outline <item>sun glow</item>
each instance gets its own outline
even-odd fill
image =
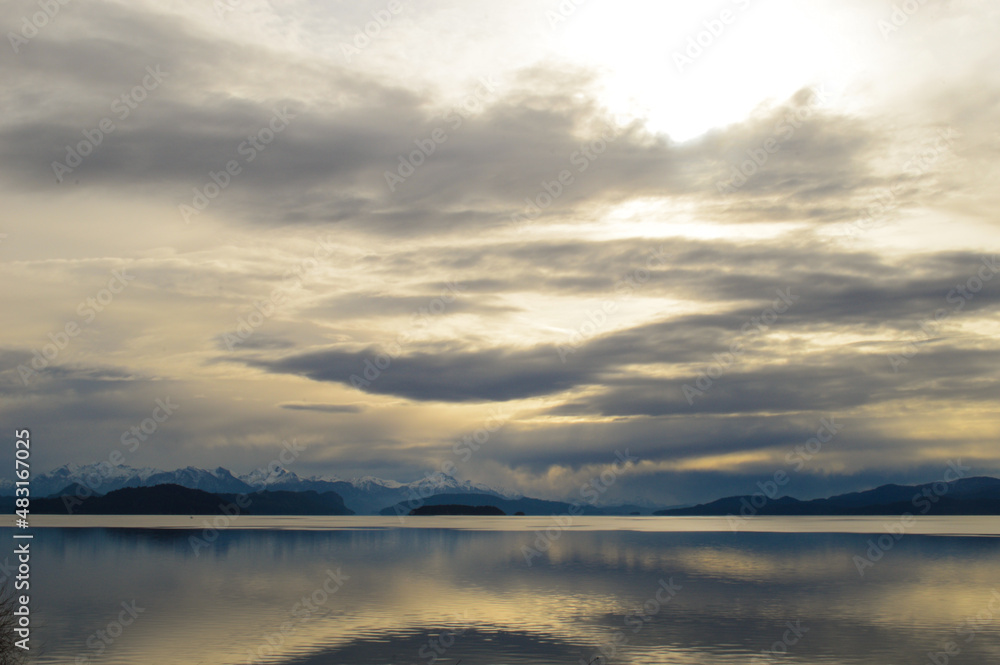
[[[823,83],[837,87],[861,56],[851,48],[853,40],[844,22],[823,21],[792,2],[752,2],[748,0],[736,0],[718,3],[662,3],[658,2],[596,3],[581,9],[562,29],[557,49],[568,58],[589,63],[603,73],[604,99],[613,112],[644,119],[649,130],[667,134],[674,141],[687,141],[713,128],[741,121],[763,102],[782,102],[802,88]]]

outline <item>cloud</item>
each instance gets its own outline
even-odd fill
[[[347,293],[325,298],[306,314],[320,318],[334,318],[346,315],[359,318],[402,317],[413,317],[423,311],[428,311],[435,298],[439,297],[436,291],[422,295],[393,295],[365,292],[360,293]],[[491,304],[488,297],[472,301],[455,299],[453,292],[446,308],[441,315],[451,315],[465,313],[484,315],[518,311],[516,307],[508,305]],[[465,290],[463,285],[456,285],[455,289]]]
[[[957,289],[983,260],[970,252],[909,258],[906,267],[892,266],[865,256],[802,257],[790,251],[785,255],[773,253],[767,263],[754,259],[724,273],[712,268],[716,257],[689,251],[663,271],[652,271],[645,295],[653,302],[660,293],[696,293],[716,310],[712,313],[680,315],[580,338],[568,336],[560,342],[523,347],[472,348],[458,339],[438,348],[325,348],[271,358],[241,358],[242,362],[272,372],[296,374],[319,381],[340,383],[373,393],[395,395],[418,401],[500,401],[561,394],[583,386],[603,385],[614,389],[594,401],[602,415],[690,413],[705,409],[718,413],[750,411],[845,408],[896,397],[915,387],[893,376],[887,357],[907,352],[910,341],[929,342],[934,348],[922,354],[922,365],[939,377],[980,374],[977,364],[991,358],[996,349],[970,349],[948,335],[949,323],[994,312],[1000,302],[995,290],[960,296]],[[682,391],[713,363],[721,363],[729,375],[712,388],[713,397],[692,405]],[[811,346],[807,340],[816,334],[847,337],[891,331],[891,336],[852,347]],[[566,266],[587,265],[577,259],[597,254],[600,249],[579,244],[567,255]],[[735,342],[748,347],[734,360],[716,361],[717,354],[727,355]],[[581,413],[580,403],[574,401],[554,409],[556,414]],[[774,333],[799,340],[791,349],[773,340]],[[564,290],[591,295],[602,291],[577,285]],[[776,303],[783,308],[772,320],[761,315]],[[929,328],[943,335],[937,342],[926,339]],[[537,279],[532,285],[548,292],[559,291],[557,286],[539,286]],[[517,282],[503,286],[519,290],[527,287]],[[722,255],[727,252],[716,242],[712,247]],[[799,366],[784,367],[792,356]],[[686,259],[699,270],[685,268]],[[658,394],[651,402],[643,393]],[[921,372],[922,382],[933,378]],[[504,257],[503,247],[493,257]]]
[[[212,205],[266,226],[309,223],[337,224],[372,233],[419,234],[508,225],[513,215],[535,214],[531,202],[555,187],[561,191],[535,221],[580,216],[634,197],[679,196],[705,202],[714,221],[801,219],[848,221],[860,209],[849,202],[884,182],[870,169],[871,156],[882,151],[878,128],[808,103],[807,89],[744,122],[681,145],[650,133],[637,122],[618,124],[596,100],[600,83],[585,69],[526,68],[497,81],[472,86],[481,103],[475,113],[438,106],[432,91],[417,92],[334,63],[319,67],[260,47],[224,41],[192,25],[103,2],[42,36],[22,55],[8,99],[12,103],[28,94],[71,96],[73,102],[49,106],[41,113],[8,119],[0,127],[0,146],[9,177],[40,191],[54,191],[53,161],[66,160],[66,146],[76,146],[107,115],[116,127],[71,174],[87,186],[136,188],[174,205],[187,204],[233,159],[241,169]],[[719,199],[716,183],[746,159],[746,152],[774,135],[782,139],[781,150],[730,199]],[[167,79],[123,119],[111,110],[113,101],[143,80],[146,66],[161,67]],[[288,126],[260,151],[245,143],[287,108]],[[390,191],[385,174],[399,172],[401,159],[413,173]],[[782,119],[806,107],[808,119],[795,129]],[[417,154],[428,140],[435,146],[433,154]],[[100,42],[75,36],[102,34]],[[558,184],[562,172],[572,181]],[[54,81],[39,91],[40,81]]]
[[[461,5],[437,4],[402,16],[352,63],[338,49],[368,10],[296,2],[240,8],[220,19],[208,5],[97,1],[67,6],[9,60],[0,100],[0,185],[7,208],[0,253],[4,311],[12,313],[0,359],[3,420],[31,425],[50,443],[38,463],[103,459],[167,392],[182,400],[179,415],[136,452],[135,463],[168,466],[266,463],[283,437],[309,443],[299,470],[419,477],[483,422],[495,402],[511,410],[511,419],[463,473],[556,497],[601,469],[616,448],[632,447],[648,462],[631,481],[653,496],[710,498],[729,482],[747,488],[830,413],[849,419],[850,428],[813,474],[833,489],[931,468],[947,447],[994,469],[998,281],[983,276],[997,253],[995,116],[1000,100],[990,9],[951,3],[927,8],[887,41],[874,28],[882,10],[852,5],[850,27],[829,63],[820,44],[797,46],[797,66],[755,73],[739,85],[761,91],[751,112],[731,113],[704,134],[682,141],[654,129],[675,106],[626,113],[620,90],[657,88],[691,116],[710,98],[721,109],[748,108],[741,90],[713,86],[712,57],[730,74],[738,64],[722,46],[680,80],[664,75],[663,63],[613,48],[613,35],[586,32],[587,21],[564,25],[566,38],[549,39],[544,13],[525,3],[492,9],[491,31],[469,33],[482,19]],[[109,271],[125,267],[136,276],[28,386],[18,374],[107,282]],[[10,27],[38,9],[33,0],[16,0],[0,8]],[[58,183],[52,166],[88,140],[82,161]],[[568,43],[611,38],[608,50],[576,54]],[[844,19],[815,7],[806,13],[825,29]],[[179,210],[200,195],[207,205],[187,225]],[[706,376],[712,382],[691,401],[684,391]],[[744,345],[739,360],[718,368],[735,342]],[[784,293],[791,305],[767,314]],[[95,133],[105,117],[115,129]]]
[[[466,402],[471,401],[503,401],[547,394],[568,389],[581,382],[590,373],[586,368],[568,367],[560,363],[554,348],[539,348],[521,352],[496,350],[473,352],[453,352],[446,355],[415,353],[393,359],[373,347],[357,353],[330,350],[313,352],[271,361],[250,359],[245,360],[246,364],[274,372],[296,373],[320,381],[330,381],[351,385],[353,381],[373,393],[397,395],[420,401]]]
[[[278,406],[284,409],[308,411],[313,411],[322,413],[341,414],[351,414],[360,413],[366,408],[362,405],[344,404],[321,404],[299,403],[283,403]]]

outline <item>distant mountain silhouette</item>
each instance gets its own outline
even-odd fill
[[[248,495],[252,503],[247,508],[247,514],[256,515],[351,515],[356,514],[351,509],[347,508],[342,498],[338,493],[331,491],[320,493],[310,490],[298,492],[288,491],[275,491],[265,490]],[[219,495],[224,499],[230,495]]]
[[[146,487],[171,484],[218,494],[250,493],[264,490],[302,493],[310,490],[322,494],[332,491],[342,497],[349,508],[360,514],[376,514],[380,509],[416,497],[442,493],[483,494],[507,498],[520,498],[520,494],[505,489],[459,480],[440,471],[407,483],[371,477],[354,478],[347,480],[314,476],[307,478],[300,477],[293,472],[276,465],[237,476],[221,466],[211,470],[190,467],[168,471],[148,467],[140,468],[103,462],[83,465],[67,464],[32,478],[31,491],[33,496],[47,496],[64,493],[67,486],[78,485],[91,491],[77,490],[72,494],[105,494],[128,487]],[[0,479],[0,498],[14,495],[15,483],[8,479]]]
[[[100,495],[100,493],[92,492],[89,489],[82,485],[74,482],[65,487],[52,495],[57,497],[66,496],[77,496]]]
[[[91,495],[69,491],[74,489],[73,484],[60,492],[58,496],[33,500],[31,506],[32,512],[44,514],[196,514],[220,514],[220,501],[217,495],[172,484],[143,488],[127,488],[113,491],[106,495]]]
[[[43,514],[139,515],[210,515],[225,514],[262,515],[350,515],[355,514],[344,505],[343,499],[334,492],[318,493],[314,491],[297,492],[277,491],[265,491],[242,494],[217,494],[173,484],[163,484],[150,487],[132,487],[115,490],[105,495],[86,494],[77,491],[78,486],[68,486],[56,496],[31,500],[31,512]],[[9,502],[13,507],[13,497],[4,497],[0,505]]]
[[[31,496],[74,495],[106,495],[116,490],[171,484],[216,494],[247,494],[263,491],[282,491],[298,493],[313,491],[321,495],[333,491],[342,498],[346,507],[358,514],[379,514],[383,510],[403,503],[410,504],[406,511],[424,502],[420,498],[443,494],[474,495],[480,499],[454,502],[463,505],[494,505],[481,498],[486,496],[501,499],[539,501],[508,489],[459,479],[441,472],[431,473],[407,483],[368,476],[348,479],[315,476],[303,477],[278,465],[271,465],[237,476],[222,466],[209,470],[190,466],[170,471],[149,467],[139,468],[102,462],[87,464],[66,464],[51,471],[32,477]],[[612,506],[587,506],[586,514],[622,515],[651,514],[652,506],[627,504]],[[534,504],[527,514],[557,514],[567,512],[571,504],[564,502],[550,502],[557,505]],[[8,479],[0,479],[0,507],[11,503],[3,497],[14,496],[15,483]],[[511,510],[504,506],[498,506],[510,515]]]
[[[520,511],[527,515],[556,515],[569,513],[572,508],[570,503],[529,498],[510,499],[478,494],[458,494],[446,493],[433,495],[420,500],[402,502],[381,510],[380,515],[409,515],[410,511],[422,507],[448,505],[473,506],[489,506],[497,508],[510,515]],[[605,514],[599,509],[589,505],[583,505],[580,514],[593,515]]]
[[[787,496],[763,500],[764,494],[734,496],[695,506],[655,511],[654,515],[671,516],[785,515],[900,515],[906,513],[936,515],[1000,515],[1000,479],[988,477],[970,477],[947,482],[927,483],[911,486],[888,484],[869,490],[804,501]]]
[[[505,516],[504,511],[494,506],[482,505],[472,506],[453,504],[443,504],[441,505],[427,505],[421,506],[410,511],[408,515],[463,515],[486,516]]]

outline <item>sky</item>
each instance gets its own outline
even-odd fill
[[[0,417],[7,428],[31,428],[33,470],[112,460],[138,467],[224,467],[243,474],[280,456],[299,476],[375,476],[407,482],[438,471],[543,498],[573,498],[589,483],[605,502],[692,503],[755,490],[778,477],[781,492],[808,498],[895,482],[933,482],[957,462],[970,475],[1000,475],[998,209],[1000,78],[995,30],[1000,7],[988,1],[757,0],[682,2],[574,0],[528,2],[245,0],[35,2],[11,0],[0,7],[6,43],[0,45],[0,264],[4,321],[0,345]]]

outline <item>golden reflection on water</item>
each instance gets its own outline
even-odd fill
[[[191,531],[176,529],[41,528],[35,542],[33,609],[43,621],[36,634],[46,647],[38,662],[142,663],[428,663],[432,640],[452,639],[439,664],[580,662],[619,642],[613,660],[622,663],[746,663],[781,640],[788,622],[798,621],[809,630],[787,649],[783,662],[842,663],[926,662],[926,654],[955,636],[969,617],[985,611],[1000,580],[1000,539],[907,534],[861,575],[853,557],[864,556],[881,518],[854,523],[856,533],[821,533],[801,517],[772,523],[774,532],[652,530],[655,520],[640,520],[641,530],[621,530],[622,520],[582,524],[545,534],[549,519],[493,521],[496,528],[360,528],[366,518],[356,518],[352,530],[230,529],[196,554],[190,544]],[[966,662],[997,662],[1000,612],[962,646]],[[99,654],[86,640],[115,618],[120,603],[134,599],[144,612]],[[983,534],[996,526],[995,518],[965,521],[962,528]],[[667,603],[655,600],[668,579],[681,588]]]

